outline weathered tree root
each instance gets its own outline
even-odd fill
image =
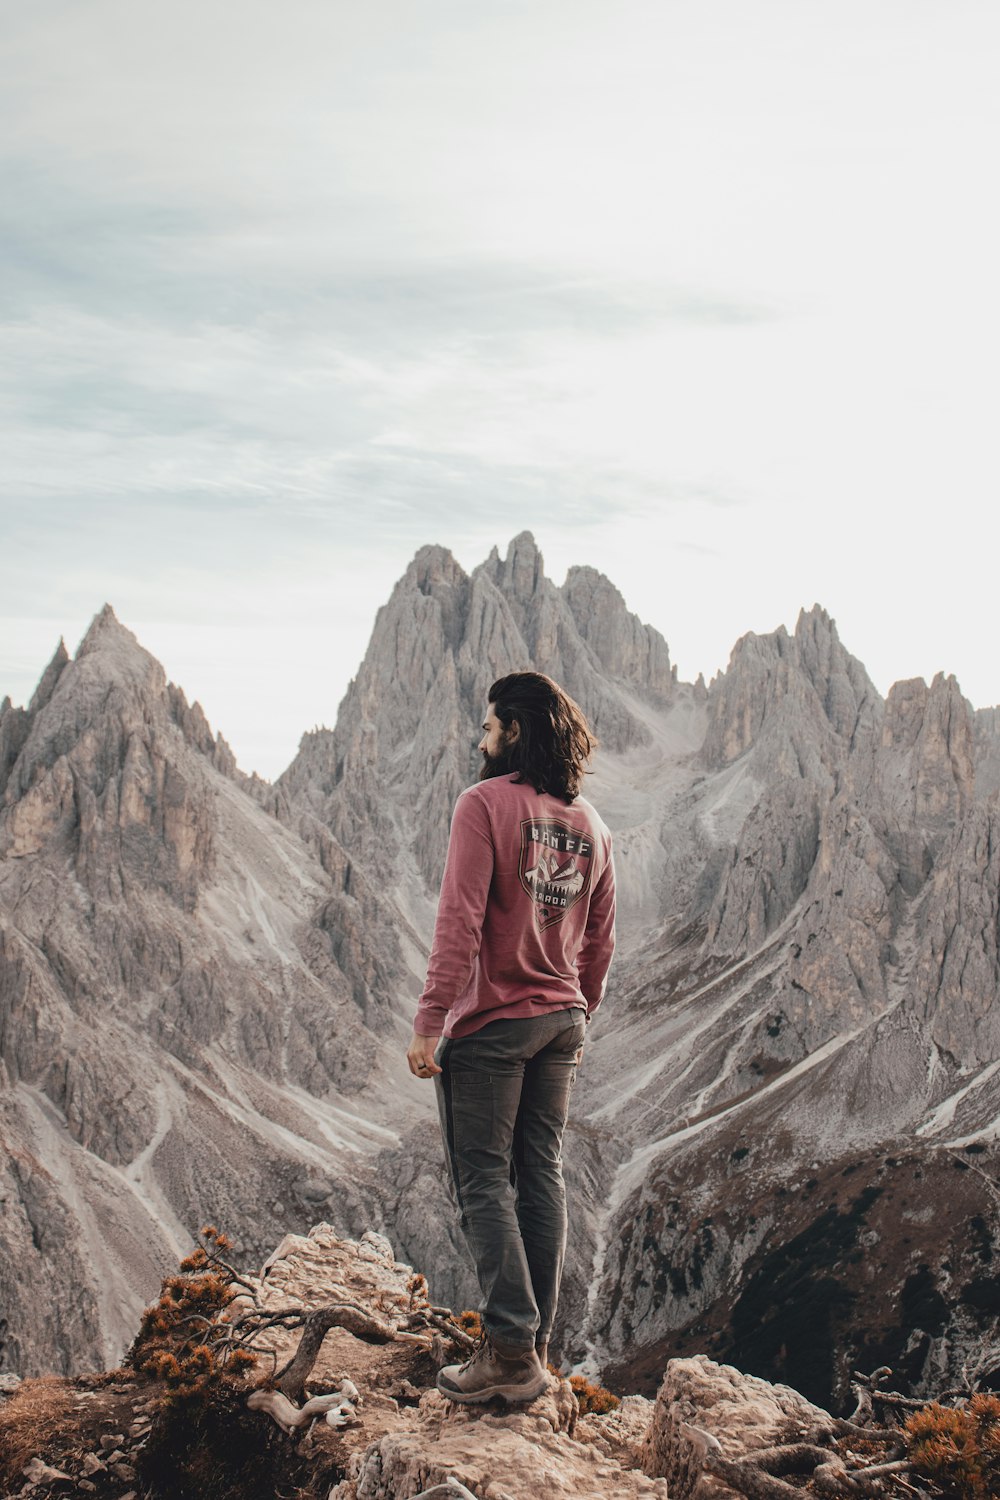
[[[287,1435],[291,1435],[294,1431],[308,1427],[322,1415],[332,1427],[341,1428],[353,1425],[357,1422],[354,1404],[359,1398],[356,1387],[349,1381],[344,1381],[339,1391],[312,1398],[301,1407],[296,1406],[281,1391],[260,1389],[251,1393],[247,1401],[248,1409],[266,1411]]]
[[[752,1500],[802,1500],[801,1492],[763,1467],[769,1460],[780,1465],[784,1473],[807,1473],[827,1464],[831,1456],[825,1448],[816,1448],[810,1443],[796,1443],[787,1449],[763,1448],[752,1458],[727,1458],[719,1439],[699,1427],[691,1427],[690,1422],[682,1422],[681,1430],[708,1471]],[[805,1454],[796,1454],[795,1449],[805,1449]],[[779,1454],[784,1456],[778,1460],[774,1456]],[[791,1456],[786,1464],[786,1454]]]
[[[833,1418],[830,1424],[831,1435],[856,1438],[884,1443],[890,1448],[892,1457],[899,1457],[906,1450],[906,1440],[904,1434],[900,1428],[872,1427],[858,1424],[851,1419]]]
[[[452,1475],[446,1481],[416,1495],[412,1500],[477,1500],[476,1496],[463,1484]]]
[[[801,1491],[778,1476],[785,1474],[810,1474],[817,1491],[830,1497],[863,1496],[879,1493],[884,1478],[906,1472],[910,1467],[908,1459],[895,1459],[856,1469],[849,1469],[840,1456],[812,1443],[804,1442],[757,1450],[747,1457],[737,1460],[727,1458],[715,1436],[689,1424],[683,1424],[682,1430],[701,1458],[704,1468],[752,1500],[801,1500]],[[859,1429],[868,1438],[874,1435],[869,1429]]]
[[[304,1314],[301,1309],[279,1309],[266,1313],[250,1311],[239,1320],[240,1324],[252,1323],[254,1334],[269,1326],[303,1324],[302,1336],[292,1358],[275,1375],[273,1388],[255,1390],[247,1399],[249,1409],[266,1411],[288,1435],[324,1414],[332,1426],[348,1426],[355,1420],[354,1403],[360,1399],[356,1387],[348,1380],[342,1380],[340,1392],[316,1397],[302,1404],[306,1386],[326,1335],[332,1328],[340,1327],[367,1343],[383,1344],[395,1341],[411,1341],[426,1345],[426,1338],[397,1329],[350,1303],[336,1303]]]
[[[289,1400],[297,1404],[301,1402],[307,1380],[314,1366],[326,1334],[334,1327],[341,1327],[363,1341],[376,1344],[385,1344],[406,1336],[399,1333],[388,1324],[368,1314],[354,1304],[338,1303],[317,1309],[305,1316],[302,1336],[292,1359],[277,1375],[276,1386]]]

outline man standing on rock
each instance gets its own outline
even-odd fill
[[[548,1345],[556,1311],[566,1243],[566,1204],[560,1152],[571,1092],[589,1018],[601,1000],[614,946],[615,895],[610,833],[592,806],[578,793],[595,742],[580,708],[549,677],[520,671],[499,679],[489,690],[479,784],[465,790],[456,803],[426,983],[418,1005],[407,1061],[417,1078],[435,1076],[444,1143],[461,1224],[473,1257],[482,1294],[483,1340],[469,1361],[440,1370],[437,1387],[451,1399],[468,1402],[533,1400],[545,1389]]]

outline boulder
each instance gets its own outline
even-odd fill
[[[666,1480],[672,1500],[726,1500],[737,1493],[718,1479],[704,1471],[700,1450],[686,1429],[691,1425],[714,1436],[722,1446],[724,1457],[736,1460],[761,1449],[802,1440],[816,1441],[832,1431],[832,1417],[788,1386],[776,1385],[700,1356],[669,1361],[640,1454],[643,1472]]]

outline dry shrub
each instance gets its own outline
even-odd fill
[[[917,1472],[933,1482],[949,1500],[989,1500],[1000,1495],[1000,1398],[987,1392],[972,1397],[966,1408],[950,1408],[933,1403],[908,1417],[905,1424],[910,1461]]]
[[[235,1275],[220,1257],[230,1249],[230,1241],[213,1226],[207,1226],[200,1231],[205,1244],[180,1263],[180,1274],[163,1280],[159,1301],[145,1311],[137,1336],[126,1359],[133,1369],[161,1379],[167,1388],[166,1403],[185,1406],[202,1402],[226,1380],[240,1379],[256,1366],[256,1357],[246,1349],[233,1347],[232,1330],[223,1316],[236,1295],[232,1283]]]
[[[415,1271],[407,1281],[407,1287],[411,1312],[429,1307],[430,1297],[429,1287],[425,1276],[421,1273]]]
[[[24,1483],[22,1469],[34,1455],[64,1451],[75,1440],[79,1425],[79,1415],[75,1389],[70,1381],[56,1375],[24,1380],[14,1394],[0,1403],[0,1484],[15,1486],[0,1493],[18,1493]]]
[[[228,1315],[240,1277],[224,1258],[230,1247],[226,1237],[209,1225],[201,1231],[203,1244],[181,1263],[180,1274],[164,1280],[159,1301],[147,1310],[127,1361],[134,1369],[155,1377],[162,1392],[147,1441],[136,1461],[139,1480],[149,1500],[274,1500],[275,1495],[326,1494],[343,1475],[328,1454],[299,1446],[298,1438],[287,1438],[270,1419],[246,1408],[247,1393],[259,1379],[254,1352],[241,1346],[242,1335]]]
[[[591,1382],[581,1375],[570,1376],[570,1383],[579,1404],[580,1414],[603,1414],[615,1410],[620,1404],[620,1399],[606,1389]]]
[[[479,1340],[483,1335],[483,1329],[480,1314],[470,1310],[465,1310],[458,1314],[454,1320],[458,1327],[475,1340]]]

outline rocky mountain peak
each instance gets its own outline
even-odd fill
[[[922,677],[893,684],[888,696],[881,736],[884,769],[883,781],[897,808],[907,806],[911,818],[926,831],[940,832],[952,826],[976,795],[976,733],[973,713],[954,676],[937,673],[929,689]]]
[[[915,742],[922,728],[929,692],[926,681],[920,677],[899,680],[891,686],[887,697],[882,732],[882,746],[887,749],[910,749]]]
[[[70,660],[63,638],[60,638],[57,648],[42,676],[28,706],[28,714],[35,714],[49,702],[56,687],[63,670]]]
[[[427,545],[417,550],[398,587],[402,588],[414,584],[424,594],[433,593],[436,587],[442,585],[448,586],[464,580],[465,574],[449,550],[439,545]]]
[[[94,617],[81,643],[81,649],[85,649],[91,640],[99,638],[102,633],[115,631],[123,629],[110,602],[106,602]]]
[[[318,814],[341,843],[361,851],[382,880],[390,882],[418,927],[429,925],[430,899],[440,879],[452,806],[459,792],[474,779],[477,769],[475,748],[489,683],[512,670],[533,668],[554,677],[581,703],[605,748],[618,752],[649,741],[649,731],[635,700],[660,708],[669,702],[675,683],[665,640],[628,611],[620,592],[594,568],[574,569],[561,589],[545,576],[542,556],[530,531],[513,538],[502,561],[497,549],[468,577],[449,552],[439,547],[421,548],[378,616],[368,652],[342,704],[333,733],[303,741],[298,757],[279,780],[280,795]]]
[[[798,661],[814,687],[828,719],[838,734],[852,742],[860,729],[870,733],[881,713],[881,699],[861,662],[847,651],[841,643],[834,619],[820,605],[814,605],[810,611],[800,611],[795,633]]]
[[[528,602],[537,595],[545,579],[544,560],[532,533],[526,529],[511,540],[502,564],[498,556],[491,570],[494,582],[504,595],[520,602]]]
[[[166,750],[170,735],[179,730],[184,741],[229,776],[238,776],[231,750],[220,737],[214,736],[198,703],[189,706],[182,691],[168,682],[162,666],[118,619],[111,606],[106,604],[90,625],[74,658],[70,658],[62,640],[42,677],[27,710],[7,710],[0,733],[0,788],[9,803],[16,801],[45,773],[72,753],[74,766],[87,760],[103,787],[105,778],[117,773],[126,745],[133,736],[149,750],[155,740],[171,760],[176,752]]]
[[[394,1137],[376,1121],[398,1105],[403,1059],[393,1051],[386,1083],[374,1034],[396,1025],[395,1008],[412,984],[398,911],[387,912],[326,829],[311,844],[262,809],[203,716],[108,609],[91,628],[75,661],[56,660],[34,712],[7,707],[0,717],[0,766],[10,768],[0,799],[0,1106],[5,1126],[6,1167],[0,1162],[0,1280],[18,1362],[63,1366],[88,1348],[116,1343],[166,1252],[204,1218],[222,1177],[250,1172],[251,1187],[232,1211],[246,1231],[284,1209],[297,1188],[324,1198],[348,1156],[357,1182],[359,1160]],[[44,1260],[73,1291],[71,1320],[35,1308],[41,1276],[34,1254],[44,1245]]]
[[[835,621],[826,609],[817,602],[809,608],[801,606],[795,628],[795,634],[800,640],[807,634],[839,644],[839,636]]]
[[[166,679],[162,667],[141,645],[135,635],[120,622],[110,604],[105,604],[101,611],[95,616],[83,638],[74,659],[76,665],[87,663],[86,676],[109,680],[119,685],[130,684],[162,692]]]
[[[604,574],[589,566],[571,567],[561,591],[578,630],[610,677],[631,684],[641,695],[663,704],[670,702],[676,685],[676,671],[671,664],[667,642],[654,628],[643,624],[627,607],[620,591]]]
[[[801,612],[793,636],[782,627],[766,635],[746,634],[735,645],[726,672],[712,682],[709,697],[709,725],[703,752],[708,764],[719,767],[729,764],[755,745],[766,746],[766,754],[793,768],[807,740],[828,766],[838,759],[842,749],[870,740],[881,720],[882,703],[862,664],[842,646],[833,619],[820,605]]]
[[[910,748],[922,738],[940,740],[950,756],[964,757],[969,754],[974,724],[973,712],[954,675],[938,672],[928,686],[923,678],[906,679],[893,684],[888,693],[881,742],[888,748]]]

